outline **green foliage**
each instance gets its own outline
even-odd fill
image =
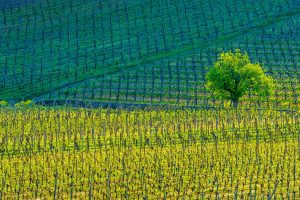
[[[22,101],[18,103],[15,104],[15,107],[31,107],[35,105],[33,101],[32,100],[28,100],[26,101]]]
[[[7,107],[8,106],[8,102],[3,100],[1,101],[0,102],[0,107]]]
[[[242,53],[238,48],[235,53],[231,52],[221,53],[218,59],[214,65],[210,70],[206,76],[207,80],[206,86],[217,96],[226,99],[231,100],[235,107],[238,105],[239,99],[248,93],[249,89],[255,94],[260,97],[264,98],[273,94],[275,85],[272,77],[265,75],[264,71],[260,64],[255,63],[251,63],[247,53]]]

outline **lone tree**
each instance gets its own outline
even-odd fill
[[[221,53],[218,58],[214,65],[206,75],[207,83],[206,85],[208,89],[221,98],[230,100],[235,108],[238,106],[239,100],[242,97],[250,90],[255,94],[261,97],[266,97],[274,93],[274,85],[272,77],[265,75],[264,71],[260,65],[261,64],[251,63],[247,54],[248,53],[242,53],[238,48],[234,53],[232,52]]]

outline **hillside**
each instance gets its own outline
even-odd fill
[[[287,101],[298,104],[300,89],[300,5],[298,0],[236,1],[232,0],[198,1],[194,0],[182,1],[158,1],[154,0],[138,1],[99,1],[93,0],[81,1],[57,0],[33,1],[11,1],[7,3],[1,0],[0,25],[1,30],[0,41],[0,99],[11,100],[33,99],[37,102],[45,100],[78,100],[102,102],[120,102],[143,103],[204,104],[212,99],[204,86],[204,78],[208,67],[213,63],[220,52],[239,48],[248,53],[252,61],[262,63],[264,67],[277,81],[276,102]]]

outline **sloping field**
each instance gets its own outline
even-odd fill
[[[269,0],[257,1],[252,0],[246,1],[221,0],[209,1],[157,1],[153,0],[139,1],[90,1],[49,0],[47,1],[11,1],[10,5],[1,2],[0,23],[1,32],[0,39],[0,81],[0,99],[33,99],[40,101],[49,99],[56,100],[68,99],[94,101],[150,103],[197,104],[207,104],[214,101],[204,87],[206,67],[212,65],[220,52],[239,48],[243,51],[247,51],[252,61],[261,62],[278,83],[275,99],[277,104],[281,102],[299,103],[300,45],[300,1],[285,0],[273,1]]]

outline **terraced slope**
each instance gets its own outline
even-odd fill
[[[268,0],[258,1],[251,0],[247,1],[222,0],[208,1],[158,1],[154,0],[140,1],[108,1],[50,0],[45,1],[16,2],[9,5],[2,5],[0,16],[1,35],[0,40],[0,80],[0,99],[11,99],[33,98],[37,101],[48,99],[68,99],[119,102],[156,103],[183,103],[202,104],[211,99],[203,84],[207,66],[211,65],[221,51],[238,48],[248,52],[253,61],[263,63],[265,68],[277,79],[279,86],[275,98],[299,102],[300,42],[300,1],[285,0],[275,1]]]

